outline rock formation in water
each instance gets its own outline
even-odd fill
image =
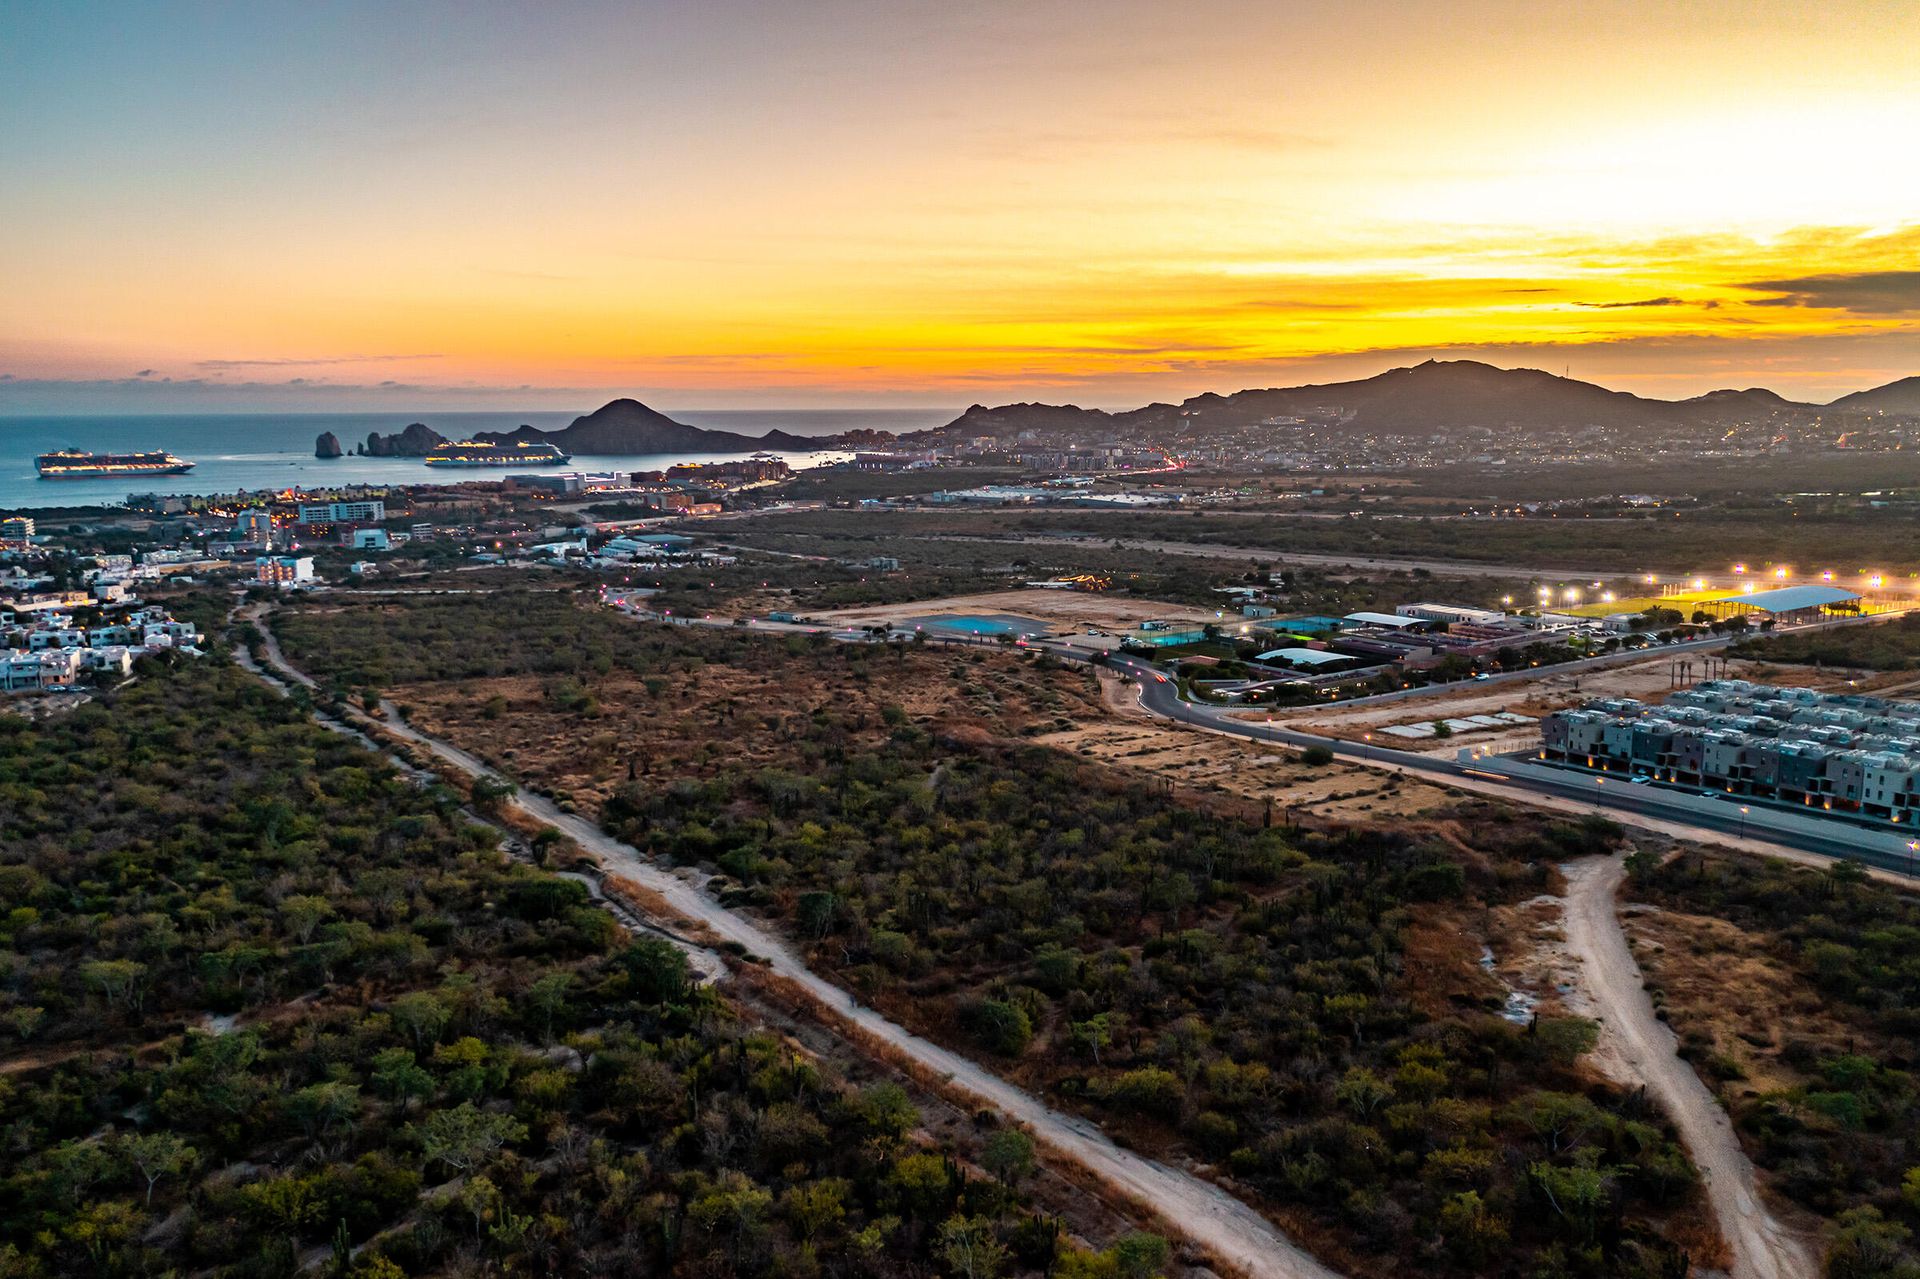
[[[370,433],[365,444],[359,451],[363,456],[386,457],[424,457],[435,448],[448,442],[446,438],[421,423],[416,422],[405,427],[401,432],[385,435],[376,432]]]

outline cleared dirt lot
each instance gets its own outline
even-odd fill
[[[1102,677],[1102,690],[1111,715],[1038,737],[1039,742],[1080,757],[1153,776],[1188,790],[1216,790],[1297,810],[1298,814],[1343,819],[1386,819],[1416,815],[1446,807],[1452,800],[1444,788],[1415,779],[1338,761],[1318,768],[1299,762],[1299,751],[1232,739],[1144,714],[1130,690],[1113,677]]]
[[[1038,589],[1018,589],[923,601],[812,613],[812,617],[837,624],[866,625],[897,622],[919,617],[1010,613],[1046,621],[1065,631],[1087,627],[1122,628],[1157,619],[1209,622],[1217,620],[1215,614],[1187,606],[1120,594]]]

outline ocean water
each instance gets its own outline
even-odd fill
[[[578,414],[565,412],[464,412],[454,413],[246,414],[0,417],[0,512],[118,503],[134,492],[197,494],[361,483],[394,484],[498,478],[504,471],[427,468],[421,459],[354,457],[349,451],[373,432],[392,433],[417,420],[455,440],[486,431],[509,431],[523,424],[550,431],[564,427]],[[956,416],[952,410],[669,410],[671,418],[693,425],[757,436],[775,428],[806,437],[823,437],[858,428],[904,432],[943,424]],[[33,463],[36,455],[69,446],[96,452],[165,450],[197,465],[185,475],[39,480]],[[577,457],[565,470],[658,470],[678,462],[730,460],[750,454],[730,453]],[[334,432],[350,455],[327,462],[313,457],[315,438],[324,431]],[[841,459],[844,453],[780,453],[796,468]]]

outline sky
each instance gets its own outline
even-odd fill
[[[672,408],[954,405],[1040,399],[1119,407],[1198,393],[1359,377],[1438,355],[1538,368],[1667,398],[1750,384],[1817,401],[1920,371],[1920,4],[1861,0],[1640,3],[1037,0],[630,3],[142,3],[0,0],[0,413],[587,407],[620,393]]]

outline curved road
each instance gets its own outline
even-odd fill
[[[522,792],[510,801],[532,818],[560,829],[593,855],[606,872],[627,877],[660,897],[674,910],[768,961],[770,970],[800,987],[821,1006],[942,1077],[944,1081],[1028,1127],[1037,1140],[1082,1165],[1103,1182],[1162,1215],[1171,1226],[1249,1279],[1339,1279],[1338,1275],[1294,1243],[1256,1211],[1214,1184],[1117,1145],[1089,1120],[1057,1111],[963,1056],[909,1032],[871,1009],[851,1004],[848,993],[817,975],[776,935],[713,900],[695,884],[676,876],[580,816],[564,813],[543,796]],[[382,729],[419,746],[473,778],[494,775],[481,760],[405,724],[391,705]],[[289,678],[312,688],[314,681],[287,661],[270,629],[260,625],[269,662]]]
[[[1321,746],[1340,756],[1360,763],[1441,777],[1450,783],[1525,802],[1536,797],[1548,797],[1592,811],[1692,838],[1725,837],[1743,847],[1764,851],[1769,841],[1776,848],[1853,860],[1882,870],[1905,873],[1909,864],[1905,855],[1863,848],[1848,823],[1835,819],[1831,835],[1787,832],[1766,826],[1763,814],[1742,814],[1737,804],[1727,803],[1725,813],[1708,813],[1679,803],[1656,786],[1598,785],[1591,775],[1569,771],[1564,778],[1499,775],[1450,758],[1312,734],[1265,723],[1231,718],[1248,708],[1203,706],[1181,700],[1177,686],[1147,663],[1117,655],[1108,661],[1109,668],[1133,677],[1142,689],[1141,706],[1156,715],[1213,731],[1302,748]],[[1087,661],[1088,654],[1058,643],[1036,642],[1035,646],[1065,658]]]

